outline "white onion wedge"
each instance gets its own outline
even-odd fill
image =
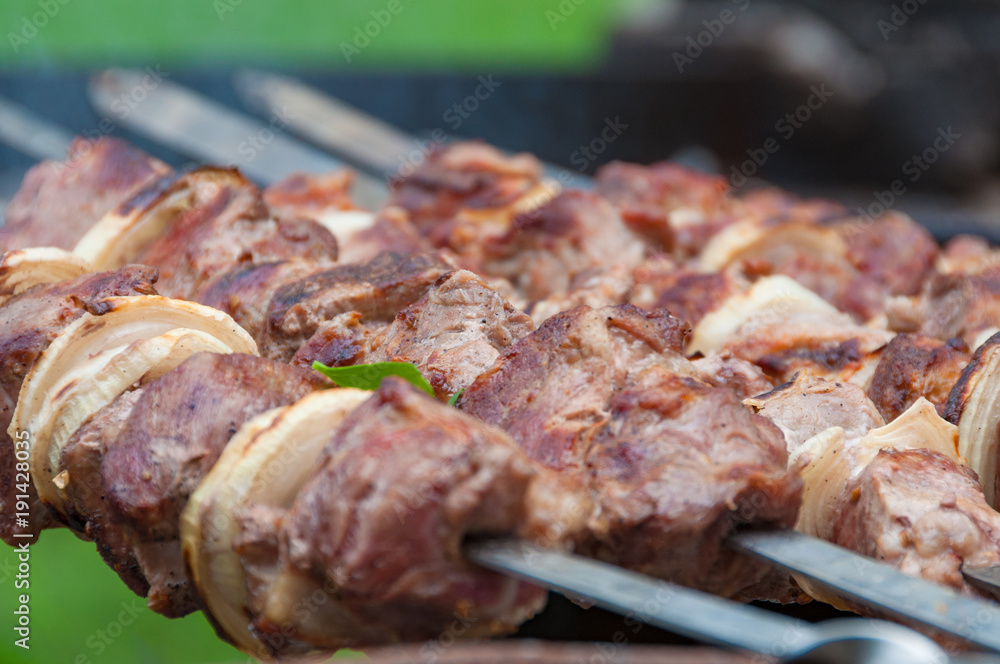
[[[0,260],[0,302],[10,296],[21,292],[36,285],[60,282],[94,271],[90,263],[68,251],[53,247],[35,247],[6,252]]]
[[[179,327],[155,338],[135,341],[116,353],[101,353],[101,358],[111,355],[110,359],[86,376],[77,375],[67,376],[50,392],[37,417],[37,425],[32,432],[32,440],[45,441],[44,447],[38,448],[40,454],[44,451],[43,463],[32,464],[33,478],[39,496],[62,517],[66,516],[62,490],[72,479],[68,470],[58,483],[54,480],[64,472],[60,462],[62,450],[79,427],[96,412],[113,402],[116,398],[133,387],[152,381],[176,367],[193,354],[200,352],[229,353],[233,350],[222,341],[204,332]]]
[[[952,388],[944,414],[948,420],[957,424],[959,433],[959,451],[967,460],[968,464],[978,475],[988,504],[996,510],[999,504],[1000,484],[998,480],[998,455],[1000,451],[1000,335],[995,335],[982,344],[976,351],[972,360],[963,372],[957,384]]]
[[[257,640],[247,625],[253,612],[249,610],[249,572],[233,545],[240,532],[240,525],[233,513],[250,506],[288,508],[305,482],[313,472],[324,448],[346,416],[370,396],[372,392],[337,388],[310,394],[294,404],[266,412],[245,423],[230,441],[215,465],[189,500],[181,520],[182,549],[189,574],[205,605],[207,614],[221,631],[241,649],[258,657],[271,658],[266,645]],[[291,612],[295,603],[281,601],[287,593],[268,591],[268,604],[276,609],[289,606],[289,614],[270,616],[281,624],[302,622]],[[263,583],[272,589],[276,582],[284,588],[295,586],[295,580],[283,577],[263,578],[257,576],[255,585]]]
[[[227,315],[217,310],[198,304],[156,296],[124,296],[107,298],[100,303],[101,315],[86,313],[61,331],[38,359],[24,380],[8,432],[17,439],[18,432],[27,432],[30,442],[30,462],[33,480],[40,495],[51,495],[49,484],[49,440],[34,435],[49,426],[49,407],[79,382],[89,379],[132,343],[160,336],[178,328],[184,328],[209,335],[231,352],[258,354],[253,339]]]
[[[251,185],[236,170],[210,167],[193,170],[171,182],[161,181],[105,215],[78,242],[72,253],[92,263],[99,270],[116,269],[132,261],[155,239],[163,234],[183,212],[196,207],[217,195],[221,187],[245,187]]]
[[[708,273],[720,271],[738,261],[773,258],[776,253],[812,254],[826,262],[846,259],[847,246],[843,239],[833,230],[822,226],[797,222],[789,222],[771,225],[764,224],[754,217],[731,225],[714,235],[701,253],[698,266],[700,271]]]

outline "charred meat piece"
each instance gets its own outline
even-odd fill
[[[613,266],[620,265],[630,270],[642,262],[644,246],[625,226],[619,213],[608,202],[593,194],[580,191],[569,191],[558,196],[537,210],[517,217],[512,228],[504,235],[493,239],[486,245],[482,265],[484,273],[506,278],[530,300],[543,299],[552,295],[569,294],[574,279],[582,273],[596,270],[607,271]]]
[[[353,174],[348,170],[340,170],[327,173],[315,174],[296,172],[265,188],[263,194],[265,203],[280,216],[290,218],[303,218],[318,219],[323,213],[335,210],[349,210],[354,208],[349,192],[353,181]]]
[[[932,271],[939,252],[937,243],[927,230],[905,215],[892,213],[873,220],[858,219],[839,221],[831,226],[844,238],[848,246],[847,258],[861,273],[871,278],[884,287],[888,295],[917,295]]]
[[[631,305],[596,309],[581,307],[552,316],[534,332],[507,349],[493,366],[478,378],[458,401],[462,409],[507,431],[532,458],[553,469],[582,469],[585,464],[586,447],[585,434],[592,428],[607,421],[609,401],[614,392],[626,386],[644,368],[659,364],[679,373],[696,374],[695,367],[680,354],[687,329],[682,322],[663,312],[645,312]]]
[[[975,274],[951,273],[937,273],[928,279],[921,294],[917,296],[892,298],[887,305],[887,313],[890,329],[902,332],[917,332],[944,341],[957,337],[961,338],[972,350],[1000,328],[1000,271],[987,265],[983,271]]]
[[[331,229],[337,234],[339,251],[339,262],[344,263],[353,263],[371,260],[381,252],[393,252],[403,254],[423,253],[431,251],[433,247],[427,239],[420,235],[417,229],[410,221],[406,212],[399,207],[387,207],[373,215],[373,221],[370,226],[339,232],[336,225]]]
[[[594,310],[582,307],[549,318],[540,328],[508,349],[459,399],[460,408],[506,430],[532,459],[589,485],[598,511],[580,551],[668,579],[725,594],[734,594],[761,581],[765,568],[719,551],[719,544],[729,529],[747,523],[768,527],[795,522],[800,487],[796,474],[786,468],[787,453],[779,430],[744,406],[729,387],[713,387],[697,378],[697,368],[680,354],[686,329],[681,321],[662,312],[644,312],[631,305]]]
[[[481,569],[463,560],[462,543],[472,537],[510,535],[533,540],[557,530],[565,538],[581,527],[589,503],[584,497],[575,517],[551,508],[566,509],[553,474],[532,463],[504,433],[423,395],[400,380],[390,379],[368,400],[349,415],[326,448],[314,475],[299,493],[289,513],[283,519],[279,567],[290,566],[324,588],[334,588],[331,598],[342,615],[339,622],[313,637],[312,645],[329,648],[432,638],[459,615],[469,627],[464,637],[485,636],[508,632],[543,607],[547,593],[537,587]],[[269,632],[283,626],[259,621],[252,627],[265,643]],[[561,546],[561,540],[546,540],[549,546]],[[359,641],[359,636],[368,633],[368,641]]]
[[[79,137],[69,146],[66,162],[45,161],[35,166],[25,177],[20,189],[6,209],[4,225],[0,229],[0,251],[37,246],[53,246],[70,250],[91,226],[118,204],[170,173],[168,166],[117,138],[103,137],[95,141]]]
[[[227,313],[261,345],[264,338],[267,320],[267,310],[273,293],[284,284],[296,281],[316,271],[317,265],[311,261],[290,260],[264,263],[240,262],[228,269],[217,273],[206,281],[195,295],[194,300]]]
[[[127,266],[116,272],[95,273],[56,283],[36,286],[11,297],[0,306],[0,372],[3,376],[0,394],[0,539],[14,545],[16,495],[21,492],[16,490],[14,444],[8,433],[22,383],[39,356],[63,328],[82,315],[88,307],[97,307],[104,298],[113,296],[155,294],[156,270],[143,266]],[[29,532],[34,536],[51,522],[47,508],[39,502],[34,487],[28,489],[31,523],[28,529],[18,528],[19,533]]]
[[[179,517],[189,497],[215,462],[230,437],[251,417],[276,406],[286,405],[327,383],[318,374],[249,355],[198,353],[174,370],[143,387],[140,394],[126,393],[78,430],[63,451],[63,467],[78,469],[70,472],[68,512],[88,537],[94,539],[103,557],[135,592],[146,597],[151,609],[168,616],[180,616],[199,608],[184,573],[179,540]]]
[[[696,369],[701,380],[716,387],[726,387],[733,391],[739,398],[744,399],[769,392],[775,386],[759,367],[751,363],[732,356],[729,352],[718,353],[693,360],[693,364]]]
[[[421,298],[440,276],[452,270],[452,266],[435,254],[404,255],[385,252],[364,263],[341,265],[315,271],[295,281],[283,285],[272,293],[261,348],[262,355],[283,361],[290,361],[297,350],[317,332],[321,324],[340,314],[355,311],[361,314],[366,322],[388,324],[405,307]]]
[[[714,272],[706,273],[675,265],[663,259],[654,259],[641,264],[634,272],[635,286],[630,302],[647,309],[665,309],[693,327],[708,313],[719,307],[728,297],[746,290],[750,283],[733,272]]]
[[[724,178],[706,174],[675,164],[665,162],[644,166],[620,162],[613,162],[598,170],[596,177],[596,191],[619,209],[627,226],[641,236],[653,250],[671,252],[683,258],[691,257],[698,253],[712,235],[736,219],[729,212],[729,188]]]
[[[240,262],[255,264],[295,258],[334,262],[337,256],[336,240],[330,232],[315,221],[307,219],[272,219],[258,189],[236,173],[229,178],[201,186],[197,204],[179,214],[165,231],[139,253],[137,260],[157,267],[161,274],[161,292],[171,297],[191,299],[209,277]]]
[[[480,277],[464,269],[442,275],[422,298],[399,313],[391,325],[372,335],[365,335],[354,320],[347,319],[348,313],[337,318],[336,324],[322,328],[317,334],[326,342],[321,345],[310,340],[296,355],[295,362],[309,367],[314,360],[330,360],[337,364],[361,364],[394,361],[410,362],[417,367],[434,388],[437,396],[445,400],[471,384],[476,377],[491,366],[502,351],[534,329],[530,318],[510,305]],[[366,338],[360,343],[358,331]]]
[[[838,504],[831,526],[833,542],[892,565],[909,574],[920,576],[971,594],[976,592],[963,580],[962,566],[995,566],[1000,564],[1000,515],[987,505],[974,472],[942,454],[928,450],[901,450],[884,449],[876,457],[850,485]]]
[[[939,414],[943,414],[951,390],[958,382],[963,370],[972,358],[965,344],[956,338],[946,343],[923,335],[903,333],[896,336],[882,351],[868,394],[886,420],[892,421],[906,410],[920,397],[924,397],[934,404]]]
[[[599,509],[591,530],[594,541],[584,547],[592,556],[645,573],[725,596],[733,596],[764,579],[767,567],[725,552],[722,542],[734,529],[746,525],[764,528],[792,527],[796,518],[801,486],[795,473],[786,469],[787,455],[780,432],[770,423],[742,405],[733,392],[653,366],[610,400],[610,420],[595,431],[586,459]]]

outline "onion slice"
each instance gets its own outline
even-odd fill
[[[0,302],[35,285],[54,283],[74,278],[93,271],[89,262],[65,250],[53,247],[36,247],[6,252],[0,260]]]

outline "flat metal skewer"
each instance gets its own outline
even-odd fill
[[[197,160],[239,168],[252,179],[269,185],[296,171],[322,173],[347,167],[343,162],[282,133],[292,111],[287,111],[266,124],[230,109],[171,81],[161,79],[155,86],[144,83],[145,72],[125,69],[111,69],[98,74],[88,86],[91,102],[102,113],[115,116],[122,125]],[[387,195],[383,183],[357,172],[352,193],[353,198],[362,205],[374,210],[384,204]],[[144,100],[133,105],[127,114],[117,112],[121,97],[137,89],[145,90]]]
[[[41,119],[34,113],[4,98],[0,98],[0,141],[35,159],[63,161],[74,137],[71,133],[56,125]]]

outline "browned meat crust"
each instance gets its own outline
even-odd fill
[[[156,293],[152,285],[156,280],[156,270],[143,266],[127,266],[116,272],[93,273],[70,280],[48,285],[37,286],[12,297],[0,306],[0,374],[2,378],[0,392],[0,508],[0,537],[9,544],[14,544],[16,487],[14,447],[7,430],[12,418],[22,383],[36,360],[63,328],[84,313],[86,307],[94,306],[105,297]],[[34,487],[30,486],[28,491],[30,508],[30,527],[15,529],[20,533],[29,533],[34,537],[52,521],[47,509],[38,499]],[[18,542],[31,541],[20,537]]]
[[[641,235],[653,249],[670,252],[686,257],[696,255],[711,236],[736,219],[728,213],[729,202],[726,178],[709,175],[675,164],[665,162],[644,166],[620,162],[611,162],[598,170],[596,177],[596,191],[621,210],[624,221],[633,230]],[[688,219],[671,223],[671,214],[680,210]]]
[[[40,246],[53,246],[71,250],[90,227],[118,204],[168,174],[169,167],[121,140],[109,137],[103,137],[95,141],[77,137],[70,146],[65,162],[45,161],[32,168],[26,176],[18,192],[6,208],[4,225],[0,229],[0,253],[13,249]]]
[[[730,528],[746,523],[768,526],[794,524],[802,486],[796,474],[786,468],[787,454],[779,429],[745,407],[729,387],[713,387],[697,379],[697,369],[680,354],[686,331],[685,324],[663,312],[644,312],[630,304],[597,310],[581,307],[552,317],[510,349],[459,398],[460,408],[506,430],[531,458],[589,487],[599,510],[581,550],[604,559],[721,594],[734,594],[762,580],[764,568],[719,551],[719,543]]]
[[[938,246],[931,234],[923,227],[904,215],[891,213],[872,221],[851,220],[838,222],[833,226],[848,244],[847,258],[859,271],[877,282],[889,295],[915,295],[919,293],[924,283],[931,273],[939,252]]]
[[[702,273],[686,268],[665,264],[661,261],[650,261],[637,268],[634,273],[635,289],[631,302],[646,309],[664,309],[694,327],[708,313],[718,307],[729,297],[745,290],[748,283],[730,272]]]
[[[972,357],[963,341],[956,339],[944,342],[918,334],[898,334],[882,351],[868,394],[888,423],[900,415],[920,397],[924,397],[934,404],[939,414],[943,415],[949,394]]]
[[[230,437],[251,417],[271,408],[291,403],[326,383],[318,374],[250,355],[198,353],[162,377],[144,386],[138,396],[127,393],[96,415],[75,433],[63,451],[63,462],[70,465],[69,503],[71,517],[87,536],[94,539],[103,557],[133,590],[146,597],[151,609],[169,616],[181,616],[200,607],[184,573],[179,540],[179,517],[193,490],[212,467]],[[87,469],[98,472],[99,478],[80,474]]]
[[[354,311],[361,313],[367,322],[388,324],[405,307],[422,297],[438,277],[453,268],[436,254],[403,255],[386,252],[364,263],[340,265],[314,272],[298,280],[283,285],[274,291],[269,304],[261,351],[267,357],[288,361],[303,344],[317,332],[321,323],[343,313]]]
[[[336,588],[332,599],[346,615],[347,630],[327,630],[325,647],[344,647],[366,632],[375,638],[358,644],[388,643],[433,638],[458,615],[470,626],[467,636],[484,636],[508,632],[543,606],[547,594],[537,587],[490,572],[464,561],[461,546],[468,537],[506,535],[529,537],[549,524],[539,524],[536,502],[543,497],[547,475],[533,463],[503,433],[422,394],[398,379],[389,379],[345,421],[326,448],[316,473],[300,492],[284,522],[281,559],[326,587]],[[254,625],[263,636],[280,626]]]
[[[608,202],[589,192],[569,191],[558,196],[537,210],[516,217],[512,228],[504,235],[490,240],[485,244],[482,268],[485,273],[506,278],[531,301],[569,292],[576,276],[584,272],[596,270],[606,271],[618,264],[630,270],[642,262],[644,246],[625,226],[619,214]]]
[[[802,486],[795,473],[786,469],[787,455],[783,438],[775,426],[743,406],[731,389],[711,387],[696,379],[680,376],[655,366],[644,373],[634,384],[615,394],[610,403],[610,421],[595,432],[587,457],[594,495],[599,497],[599,513],[592,527],[592,556],[645,573],[729,597],[761,581],[767,569],[749,559],[726,553],[721,541],[736,528],[747,525],[766,529],[794,526]]]
[[[925,450],[882,450],[853,482],[854,488],[843,496],[832,526],[833,542],[892,565],[905,572],[947,585],[967,593],[975,592],[965,581],[961,572],[963,564],[975,566],[1000,564],[1000,515],[987,505],[974,472],[938,453]]]
[[[258,189],[235,173],[230,181],[202,186],[199,192],[199,203],[179,216],[165,233],[156,239],[140,253],[137,260],[157,267],[161,274],[160,290],[166,296],[191,299],[205,281],[219,271],[230,268],[237,262],[264,263],[293,258],[334,262],[338,256],[336,240],[331,233],[315,221],[292,218],[273,220]]]
[[[292,218],[313,218],[325,211],[334,210],[348,210],[354,208],[349,193],[354,177],[351,171],[345,169],[327,173],[315,174],[296,172],[265,188],[263,192],[263,197],[266,204],[281,216]]]
[[[406,254],[430,252],[433,248],[429,241],[419,234],[416,228],[410,221],[406,212],[399,207],[389,207],[378,211],[373,226],[351,233],[339,238],[339,262],[344,263],[352,263],[366,261],[385,251]]]
[[[535,329],[530,318],[510,305],[484,280],[471,272],[460,270],[442,275],[422,298],[399,313],[392,324],[372,336],[361,325],[360,315],[354,313],[341,315],[323,327],[296,355],[293,361],[309,367],[313,360],[328,360],[338,364],[356,364],[395,361],[409,362],[417,366],[433,387],[437,396],[445,400],[471,384],[476,377],[492,365],[502,351]]]

